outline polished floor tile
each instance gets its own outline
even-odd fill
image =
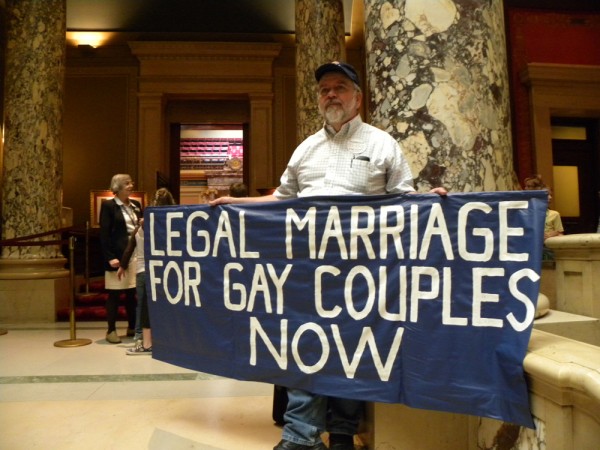
[[[58,324],[2,325],[9,332],[0,337],[0,449],[15,450],[28,449],[60,450],[128,449],[176,450],[183,449],[216,450],[269,450],[279,441],[281,430],[271,421],[273,387],[269,384],[238,381],[192,371],[155,360],[148,356],[127,356],[124,351],[133,345],[132,339],[124,339],[122,344],[113,345],[106,343],[104,323],[79,324],[74,337],[93,341],[88,345],[77,347],[55,347],[54,342],[72,339],[68,324]]]

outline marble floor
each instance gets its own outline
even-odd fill
[[[238,381],[192,371],[155,360],[148,356],[128,356],[125,349],[133,346],[133,340],[124,338],[122,344],[108,344],[105,340],[105,323],[78,323],[75,338],[92,340],[90,344],[76,347],[56,347],[54,343],[72,338],[68,323],[12,325],[0,325],[7,333],[0,336],[0,450],[40,449],[49,450],[141,449],[164,450],[196,449],[203,450],[270,450],[280,440],[281,430],[271,420],[273,385]],[[124,334],[124,322],[118,329]]]

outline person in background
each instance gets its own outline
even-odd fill
[[[138,303],[140,310],[140,319],[142,331],[142,338],[136,342],[135,346],[126,350],[127,355],[152,355],[152,342],[151,329],[146,288],[144,248],[144,235],[143,224],[144,220],[142,217],[129,240],[128,246],[124,252],[117,274],[120,279],[127,276],[129,263],[135,251],[136,261],[136,287]],[[166,188],[160,188],[156,192],[151,206],[158,206],[175,205],[176,203],[170,191]]]
[[[546,186],[542,179],[541,175],[539,174],[534,174],[524,180],[524,190],[545,190]]]
[[[321,66],[316,70],[315,77],[318,84],[316,95],[319,110],[324,119],[324,126],[319,131],[302,142],[295,150],[281,178],[279,186],[273,194],[257,197],[220,197],[210,202],[212,206],[231,203],[247,203],[282,200],[291,198],[324,195],[368,195],[406,193],[414,192],[413,177],[406,159],[397,141],[389,134],[363,122],[359,113],[362,100],[359,78],[355,69],[349,64],[335,61]],[[364,406],[363,402],[351,399],[330,397],[289,387],[287,408],[284,417],[284,425],[281,440],[273,450],[327,450],[320,437],[323,431],[329,431],[329,450],[354,450],[354,436],[357,432]],[[444,196],[447,192],[443,187],[438,187],[430,191]]]
[[[554,237],[564,235],[564,230],[560,214],[558,211],[548,208],[546,216],[545,223],[544,240]],[[547,191],[548,191],[549,203],[552,199],[552,190],[548,186]]]
[[[248,197],[248,189],[246,185],[244,183],[240,182],[236,182],[236,183],[231,184],[229,190],[231,198],[232,197],[237,197],[235,198],[244,197]]]
[[[105,274],[105,288],[108,292],[106,307],[108,328],[106,338],[109,343],[114,344],[122,342],[116,331],[116,324],[121,293],[125,293],[125,307],[128,321],[127,336],[133,337],[135,333],[136,312],[135,277],[131,276],[119,278],[117,273],[123,253],[128,244],[128,240],[142,214],[141,204],[137,200],[130,199],[134,184],[129,174],[117,174],[112,177],[110,188],[114,195],[113,199],[102,202],[101,206],[99,223],[100,227],[100,240],[104,260]]]
[[[544,243],[547,239],[564,235],[564,230],[560,214],[558,211],[550,209],[550,203],[552,199],[552,191],[543,181],[540,174],[536,174],[524,180],[524,190],[546,190],[548,194],[548,207],[545,218]],[[542,259],[546,261],[554,261],[554,254],[552,250],[545,245],[544,244],[542,256]]]
[[[524,184],[524,190],[546,190],[548,193],[548,207],[545,222],[544,240],[553,237],[565,235],[560,214],[558,211],[550,209],[550,203],[552,199],[552,190],[543,181],[541,175],[537,174],[525,179]]]

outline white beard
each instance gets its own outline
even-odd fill
[[[339,104],[333,104],[325,107],[325,110],[321,112],[325,120],[328,124],[333,126],[342,124],[346,122],[353,117],[355,112],[357,108],[357,98],[355,93],[351,103],[344,109],[343,105]]]
[[[327,107],[324,114],[324,117],[327,123],[333,125],[342,123],[345,116],[345,112],[340,105],[332,105]]]

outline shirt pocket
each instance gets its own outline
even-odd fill
[[[369,158],[363,155],[353,155],[351,160],[349,173],[348,174],[348,182],[352,191],[358,193],[368,194],[371,177],[372,179],[373,166]]]

